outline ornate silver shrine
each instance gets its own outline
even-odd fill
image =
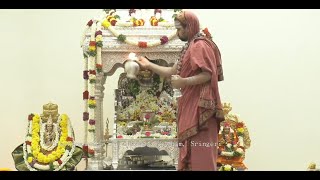
[[[96,102],[95,121],[96,119],[96,142],[94,142],[96,146],[94,157],[90,158],[90,169],[95,170],[99,170],[103,169],[103,163],[105,159],[105,144],[103,116],[104,112],[103,104],[105,87],[104,86],[107,76],[112,76],[117,68],[123,68],[123,63],[128,57],[129,53],[133,52],[137,54],[137,56],[146,56],[152,59],[163,59],[169,64],[174,64],[178,59],[184,43],[175,36],[166,44],[153,47],[141,48],[137,46],[127,44],[118,40],[109,30],[102,29],[102,33],[103,37],[102,64],[103,73],[97,73],[95,94]],[[177,139],[152,139],[148,138],[138,139],[120,139],[116,138],[116,134],[112,134],[112,138],[108,141],[112,146],[112,165],[114,169],[117,169],[119,161],[127,150],[133,150],[138,147],[155,147],[160,150],[158,151],[165,150],[172,159],[176,167],[177,163],[178,153]],[[165,35],[168,36],[173,35],[177,30],[173,27],[148,26],[130,27],[125,27],[113,26],[114,30],[121,34],[125,35],[133,41],[140,41],[151,42],[158,41],[160,37]],[[87,32],[83,46],[84,50],[88,49],[90,38],[90,32]],[[114,98],[110,98],[106,100],[114,101]],[[114,133],[117,127],[114,127]]]

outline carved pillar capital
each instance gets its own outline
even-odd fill
[[[105,89],[104,85],[106,80],[106,75],[105,77],[103,73],[97,73],[96,78],[96,83],[95,87],[96,87],[95,93],[96,99],[103,99],[104,97],[104,89]]]

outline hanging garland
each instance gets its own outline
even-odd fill
[[[146,48],[153,47],[166,44],[166,43],[172,39],[176,36],[176,31],[175,31],[171,34],[168,36],[163,36],[158,39],[160,40],[150,42],[140,41],[136,41],[126,38],[126,36],[120,33],[114,29],[110,22],[106,19],[104,19],[101,24],[104,28],[109,30],[119,41],[127,43],[127,44],[137,46],[141,48]]]
[[[142,19],[135,19],[134,15],[132,17],[130,21],[131,22],[119,22],[120,17],[114,14],[115,11],[110,9],[106,9],[105,11],[109,13],[104,19],[100,21],[98,20],[91,20],[88,22],[84,32],[82,35],[81,46],[82,47],[84,42],[86,34],[90,27],[92,30],[92,25],[98,23],[100,23],[103,28],[104,26],[104,29],[108,29],[119,41],[126,43],[130,45],[137,46],[141,48],[144,48],[153,47],[166,44],[176,36],[176,31],[174,31],[168,36],[165,35],[160,37],[159,40],[151,41],[152,42],[139,41],[135,41],[131,39],[127,39],[125,35],[121,34],[113,28],[113,26],[124,27],[128,27],[143,26],[146,22]],[[165,22],[165,21],[161,16],[161,10],[159,9],[155,9],[155,15],[160,13],[160,18],[154,17],[156,16],[151,16],[150,21],[151,26],[153,26],[173,27],[172,23]],[[96,56],[97,51],[95,51],[95,47],[97,46],[102,47],[102,33],[100,34],[97,35],[101,35],[101,38],[96,40],[94,43],[90,40],[88,56]],[[130,9],[129,14],[135,13],[135,9]],[[98,65],[97,68],[99,67]]]
[[[83,73],[84,83],[84,90],[83,94],[84,106],[83,119],[85,127],[85,131],[83,149],[85,154],[85,158],[92,157],[94,154],[94,148],[88,145],[92,142],[95,142],[95,126],[96,122],[95,117],[95,110],[96,106],[95,91],[96,77],[97,73],[102,73],[102,64],[101,55],[103,43],[102,44],[102,39],[101,22],[94,20],[90,20],[87,24],[87,31],[91,27],[91,33],[88,51],[84,50],[85,51],[84,56],[84,69]]]

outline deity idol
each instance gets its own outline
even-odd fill
[[[58,105],[51,103],[47,104],[43,105],[43,112],[41,115],[32,113],[28,117],[28,124],[25,142],[17,147],[12,153],[15,164],[17,170],[22,171],[44,171],[75,170],[76,165],[79,163],[82,157],[83,153],[81,148],[76,146],[74,142],[74,134],[69,117],[65,114],[58,114]]]

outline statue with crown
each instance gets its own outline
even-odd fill
[[[218,165],[220,171],[245,170],[247,169],[244,163],[246,149],[250,147],[251,142],[248,130],[244,122],[240,120],[239,115],[231,113],[232,107],[230,103],[223,103],[223,108],[225,119],[221,124],[219,133],[218,152],[218,157],[217,161]]]
[[[13,161],[14,159],[15,166],[18,171],[70,171],[75,170],[76,165],[80,162],[83,154],[83,152],[81,148],[75,145],[75,137],[71,122],[67,114],[58,114],[58,105],[50,102],[44,105],[42,114],[31,113],[28,117],[28,125],[26,131],[25,142],[17,147],[12,153]]]

